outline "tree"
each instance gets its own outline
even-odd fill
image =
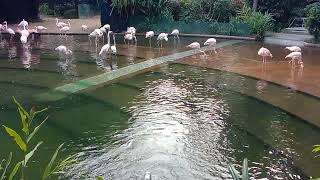
[[[318,2],[307,6],[306,9],[307,14],[307,18],[306,25],[310,33],[310,34],[314,35],[314,36],[317,41],[320,37],[320,2]]]

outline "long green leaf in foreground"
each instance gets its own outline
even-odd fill
[[[21,137],[17,132],[10,128],[3,125],[3,126],[8,134],[13,137],[16,143],[20,148],[21,150],[25,151],[27,150],[27,146],[25,142],[23,141]]]
[[[34,149],[27,154],[25,156],[24,162],[24,166],[26,166],[28,161],[33,155],[34,153],[37,149],[43,142],[42,141],[40,142],[36,145]]]
[[[248,164],[248,161],[246,157],[243,162],[242,173],[242,180],[249,180]]]
[[[52,167],[55,160],[58,154],[60,149],[62,148],[63,144],[61,144],[56,150],[53,155],[50,161],[46,167],[43,174],[42,179],[43,180],[44,180],[48,177],[49,177],[52,172]]]
[[[11,151],[6,161],[6,165],[4,169],[0,178],[0,180],[4,180],[6,172],[11,162],[12,157],[12,153]]]
[[[12,180],[16,174],[23,162],[24,161],[21,161],[17,163],[12,171],[9,176],[9,180]]]
[[[47,120],[48,119],[48,115],[45,119],[45,120],[42,121],[38,126],[34,128],[33,132],[29,135],[27,139],[27,143],[29,143],[29,142],[32,138],[38,131],[43,125]]]

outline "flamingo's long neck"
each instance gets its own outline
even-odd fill
[[[56,25],[58,25],[59,21],[57,17],[56,21]]]
[[[108,33],[107,39],[108,37],[108,41],[107,44],[111,45],[110,44],[110,30]]]
[[[114,36],[113,34],[114,46],[116,46],[115,34]]]
[[[68,23],[70,29],[71,27],[70,20],[68,20]]]

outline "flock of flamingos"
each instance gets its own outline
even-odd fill
[[[112,29],[108,23],[100,28],[94,30],[88,35],[90,43],[92,38],[94,37],[96,48],[100,39],[104,41],[105,33],[107,36],[107,43],[104,45],[102,47],[99,54],[102,57],[106,57],[110,54],[111,55],[116,55],[117,52],[115,38],[115,33],[109,30]],[[33,28],[29,28],[29,23],[23,19],[19,24],[16,31],[8,27],[6,20],[0,26],[0,35],[2,31],[10,34],[11,38],[17,33],[21,34],[20,39],[21,43],[23,44],[27,43],[29,35],[33,33],[40,33],[48,29],[43,26],[36,26]],[[293,46],[284,48],[292,52],[284,58],[288,58],[292,59],[288,62],[294,67],[297,64],[302,67],[303,67],[301,48],[296,46]],[[137,43],[136,33],[136,29],[133,27],[128,27],[125,33],[124,38],[124,42],[130,44],[130,40],[133,43]],[[66,36],[67,38],[66,33],[70,31],[71,27],[70,21],[69,19],[67,23],[59,21],[56,17],[56,25],[60,32]],[[261,47],[258,52],[258,55],[262,57],[263,63],[266,63],[268,57],[272,58],[273,56],[268,48]],[[210,38],[203,44],[211,48],[210,55],[212,52],[216,53],[216,44],[217,42],[215,38]],[[163,46],[162,41],[168,41],[168,33],[160,33],[157,38],[157,43],[160,48],[164,47]],[[61,54],[68,55],[72,54],[72,51],[65,46],[61,45],[54,49]],[[194,42],[185,47],[197,50],[205,55],[205,52],[200,50],[201,46],[199,42]],[[148,38],[150,47],[152,39],[155,35],[154,31],[147,31],[144,38]],[[179,40],[179,29],[175,29],[170,33],[175,39]],[[83,24],[80,28],[84,31],[88,31],[89,27]],[[113,45],[110,44],[110,35],[113,35]]]

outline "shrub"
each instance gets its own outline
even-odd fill
[[[273,29],[273,22],[274,20],[271,14],[267,12],[263,14],[264,13],[259,12],[255,12],[251,10],[252,9],[246,6],[242,6],[244,7],[238,12],[238,16],[236,18],[237,22],[238,21],[247,23],[250,27],[251,29],[251,33],[256,35],[258,40],[262,40],[264,37],[266,32]]]
[[[40,14],[47,15],[54,15],[54,11],[49,8],[48,4],[44,3],[46,4],[41,4],[39,8],[39,10]]]
[[[320,3],[318,2],[307,6],[306,9],[307,14],[307,18],[306,25],[311,35],[312,34],[315,38],[317,40],[318,40],[320,35]]]
[[[182,17],[183,19],[201,21],[212,22],[216,21],[221,22],[229,22],[230,17],[236,15],[237,10],[237,6],[234,4],[232,0],[197,0],[193,1],[185,0],[181,3],[183,9],[182,12]]]
[[[70,19],[74,19],[78,18],[78,13],[76,9],[68,9],[70,10],[66,10],[63,15],[64,18]]]

